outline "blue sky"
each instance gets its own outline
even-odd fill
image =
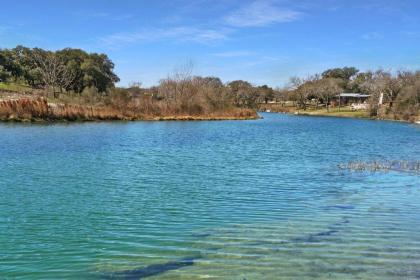
[[[3,2],[0,20],[0,48],[10,48],[19,44],[31,47],[40,47],[50,49],[60,49],[66,47],[81,48],[91,52],[104,52],[116,63],[116,73],[121,77],[121,86],[138,80],[147,86],[152,85],[186,63],[192,62],[194,74],[220,76],[224,82],[242,78],[258,85],[283,86],[290,76],[307,76],[331,67],[353,66],[366,70],[380,67],[387,70],[420,69],[420,0],[260,0],[253,1],[237,0],[174,0],[170,1],[88,0],[57,1],[49,0],[26,1],[21,0]]]

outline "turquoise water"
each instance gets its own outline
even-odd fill
[[[420,160],[420,127],[415,125],[377,121],[264,114],[264,120],[248,121],[193,122],[128,122],[63,124],[46,125],[0,124],[0,279],[287,279],[420,279],[420,175],[401,172],[353,172],[337,168],[338,164],[356,160]]]

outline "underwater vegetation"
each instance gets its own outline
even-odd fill
[[[154,264],[141,268],[130,270],[121,271],[105,275],[103,275],[102,279],[124,279],[128,280],[135,279],[141,279],[152,276],[167,272],[168,271],[179,269],[184,267],[193,265],[196,259],[202,258],[200,255],[195,257],[190,257],[181,259],[177,261],[173,261],[161,264]]]
[[[143,279],[149,277],[184,268],[184,267],[193,266],[197,260],[203,258],[203,255],[188,257],[179,260],[158,264],[154,264],[139,268],[108,273],[102,273],[102,279],[122,279],[126,280]],[[281,244],[296,243],[312,243],[321,242],[322,239],[339,233],[350,221],[347,217],[343,217],[340,221],[331,224],[326,228],[320,231],[314,233],[298,236],[287,241],[280,242]],[[332,205],[330,209],[334,209],[338,211],[343,210],[354,209],[354,206],[342,208],[338,205]],[[192,236],[202,238],[210,237],[213,235],[209,233],[192,234]],[[261,245],[258,242],[249,244],[247,245]],[[222,249],[223,247],[214,248],[215,251]]]
[[[394,171],[405,172],[420,173],[420,161],[411,161],[395,160],[390,161],[372,161],[370,162],[354,161],[347,163],[338,165],[338,169],[346,169],[354,171],[369,171],[373,172],[378,171]]]

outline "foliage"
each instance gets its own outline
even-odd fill
[[[417,116],[420,111],[420,78],[411,85],[403,88],[400,93],[396,99],[396,104],[394,111],[398,114],[403,116],[403,119],[409,119],[413,116]]]
[[[329,69],[323,72],[322,74],[322,78],[326,79],[331,78],[336,80],[336,82],[340,84],[343,89],[349,90],[351,89],[349,85],[349,84],[351,80],[359,71],[357,68],[353,67],[346,67],[342,68],[337,68]]]
[[[33,87],[51,89],[54,93],[59,92],[69,92],[82,93],[85,88],[91,87],[95,87],[99,92],[104,93],[109,89],[113,87],[115,83],[119,81],[118,77],[113,71],[114,65],[110,59],[105,54],[89,53],[79,49],[72,49],[68,48],[54,52],[36,48],[31,49],[22,46],[18,46],[12,49],[0,49],[0,79],[3,81],[21,81]]]
[[[275,94],[274,90],[270,87],[266,86],[268,85],[264,85],[259,87],[258,86],[259,96],[259,103],[268,103],[268,101],[270,101],[274,99]]]
[[[5,66],[0,65],[0,83],[1,81],[5,81],[7,80],[11,77],[10,72],[6,71],[7,70],[3,67]]]
[[[39,88],[53,93],[52,98],[61,99],[66,104],[72,103],[93,105],[97,104],[110,106],[117,110],[133,111],[154,114],[179,114],[198,115],[218,111],[225,111],[231,108],[246,108],[257,109],[259,104],[292,101],[300,109],[307,110],[308,106],[323,107],[329,112],[332,102],[342,91],[369,94],[369,114],[373,116],[411,120],[419,118],[420,102],[420,72],[401,71],[394,74],[382,70],[362,72],[354,67],[333,68],[307,78],[291,77],[288,87],[281,89],[274,89],[266,85],[255,86],[245,80],[235,80],[225,84],[217,77],[192,76],[192,65],[188,65],[167,78],[161,80],[157,86],[149,88],[141,88],[141,82],[134,83],[128,88],[114,88],[119,79],[114,72],[114,64],[105,54],[89,53],[79,49],[66,48],[58,51],[49,51],[38,48],[29,48],[18,46],[12,49],[0,49],[0,81],[5,89],[12,88],[12,84],[34,88]]]
[[[295,101],[299,108],[306,110],[308,105],[315,99],[317,108],[319,103],[324,104],[328,112],[330,101],[339,94],[343,92],[349,92],[362,93],[370,95],[369,102],[369,110],[370,116],[410,120],[420,117],[420,72],[400,71],[394,74],[383,70],[360,72],[357,68],[351,67],[329,69],[325,71],[320,75],[316,75],[303,79],[295,77],[291,78],[289,84],[288,88],[282,91],[288,91],[289,99]]]

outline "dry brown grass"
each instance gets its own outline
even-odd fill
[[[76,104],[55,103],[49,102],[44,98],[28,98],[10,99],[0,101],[0,120],[21,121],[52,121],[56,120],[75,121],[110,120],[213,120],[236,119],[255,119],[259,117],[254,110],[238,108],[234,107],[212,112],[203,109],[193,104],[192,107],[184,107],[172,104],[170,105],[159,102],[155,103],[151,102],[130,103],[123,106],[99,105],[91,106]]]
[[[46,100],[41,98],[38,99],[22,98],[20,99],[14,99],[4,100],[0,101],[0,119],[5,120],[27,120],[42,119],[48,116],[48,104]]]

